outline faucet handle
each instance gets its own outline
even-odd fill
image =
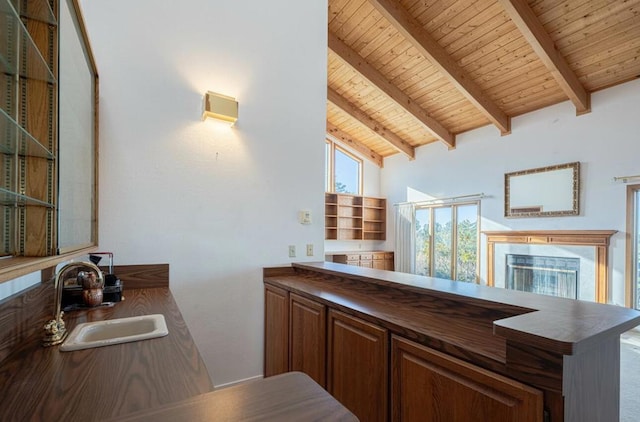
[[[61,312],[59,319],[53,319],[47,322],[44,326],[45,334],[43,340],[43,346],[51,346],[56,345],[61,343],[65,340],[68,333],[64,322],[62,318],[64,312]]]

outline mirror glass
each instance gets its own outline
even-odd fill
[[[564,164],[521,171],[505,174],[505,217],[526,217],[579,215],[579,162]]]
[[[95,122],[96,110],[96,72],[87,41],[76,0],[61,0],[60,5],[59,28],[60,45],[59,58],[59,146],[58,169],[59,184],[58,199],[58,251],[62,253],[95,244],[96,200],[96,126]]]

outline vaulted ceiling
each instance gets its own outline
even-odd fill
[[[399,153],[413,160],[416,147],[437,142],[450,149],[455,148],[457,134],[487,125],[494,125],[497,132],[507,136],[511,131],[511,118],[566,100],[572,101],[577,115],[590,112],[590,93],[640,77],[640,0],[329,0],[327,136],[349,145],[380,166],[386,156]]]

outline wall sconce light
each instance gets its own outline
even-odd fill
[[[202,120],[204,120],[208,117],[231,123],[232,127],[238,119],[238,103],[235,98],[208,91],[204,97]]]

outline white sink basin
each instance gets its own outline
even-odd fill
[[[86,323],[81,323],[74,328],[65,341],[60,347],[60,351],[71,351],[105,346],[154,338],[168,335],[168,331],[163,314],[154,314],[132,317]]]

